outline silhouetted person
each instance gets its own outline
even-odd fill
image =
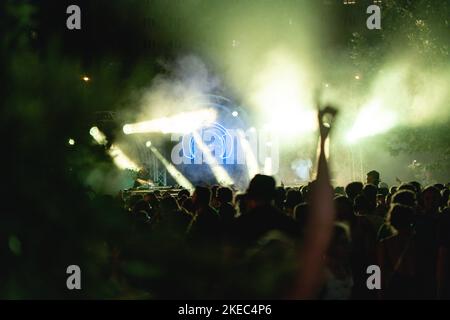
[[[193,194],[192,199],[194,210],[194,216],[190,226],[189,231],[194,237],[199,236],[208,238],[208,240],[216,239],[217,241],[220,237],[220,221],[218,213],[210,206],[211,198],[211,190],[205,187],[197,186]]]
[[[351,298],[353,283],[353,279],[351,267],[351,238],[349,228],[347,224],[339,222],[335,224],[332,238],[326,256],[326,261],[325,282],[321,297],[323,300],[347,300]]]
[[[167,232],[185,233],[193,216],[188,213],[188,212],[180,208],[176,200],[173,196],[169,195],[162,198],[160,202],[160,217],[159,226],[167,228]]]
[[[406,183],[402,183],[398,188],[397,192],[398,191],[405,190],[409,190],[417,194],[416,191],[416,187],[413,185]]]
[[[344,196],[336,196],[334,200],[336,211],[336,220],[342,222],[348,223],[350,225],[354,219],[353,207],[352,203],[348,197]]]
[[[420,286],[417,269],[417,257],[416,242],[414,236],[413,226],[414,218],[414,209],[400,204],[395,204],[390,210],[388,214],[388,220],[397,231],[397,234],[382,240],[379,244],[377,250],[377,258],[381,271],[382,282],[380,294],[382,299],[416,299],[421,297]]]
[[[448,205],[449,207],[448,201],[449,203],[450,194],[450,190],[446,188],[442,190],[441,191],[441,202],[440,207],[443,211]]]
[[[237,216],[240,216],[246,214],[248,210],[247,205],[247,196],[245,193],[241,193],[236,195],[235,200],[236,208],[238,208]]]
[[[366,182],[368,184],[372,184],[376,186],[377,188],[380,181],[380,176],[379,172],[373,170],[367,173]]]
[[[439,209],[441,199],[439,190],[433,186],[429,186],[423,190],[422,195],[423,207],[416,216],[415,225],[417,249],[417,253],[419,257],[419,261],[417,266],[422,285],[421,290],[424,295],[423,297],[427,299],[434,299],[436,292],[435,282],[436,276],[436,263],[438,256],[438,235]]]
[[[301,193],[304,200],[305,201],[306,201],[308,192],[308,185],[305,185],[299,188],[301,189],[299,190]]]
[[[416,181],[409,182],[409,184],[413,186],[414,186],[416,194],[419,194],[421,192],[422,188],[421,184],[420,183]]]
[[[372,184],[366,184],[363,189],[363,195],[367,202],[367,211],[366,216],[373,226],[375,232],[377,235],[379,231],[385,220],[381,215],[377,214],[376,210],[377,204],[377,191],[378,191],[376,186]]]
[[[217,190],[219,189],[219,185],[213,185],[210,190],[211,190],[211,197],[210,206],[217,210],[218,209],[220,204],[218,199],[217,196]]]
[[[376,186],[372,184],[366,184],[363,189],[362,192],[363,196],[367,199],[369,207],[369,213],[371,214],[375,212],[377,201],[376,197],[377,197],[378,190]]]
[[[233,224],[236,213],[236,211],[232,203],[233,199],[233,193],[231,189],[227,187],[220,187],[217,191],[217,197],[219,206],[218,207],[218,211],[224,231],[228,232]]]
[[[350,226],[351,232],[352,246],[351,259],[354,284],[352,295],[353,299],[376,299],[376,293],[372,290],[368,290],[366,283],[367,279],[367,275],[366,270],[369,265],[375,264],[376,258],[376,247],[377,233],[376,226],[369,219],[369,203],[365,196],[361,195],[357,195],[354,201],[354,208],[355,216]]]
[[[152,196],[152,194],[150,193],[146,193],[143,198],[135,203],[132,210],[133,214],[144,213],[150,218],[152,214],[152,207],[150,203]]]
[[[376,205],[375,214],[380,217],[384,219],[386,217],[388,210],[389,207],[386,201],[387,197],[388,196],[380,193],[378,193],[376,197],[376,201],[377,201]]]
[[[365,216],[368,214],[369,210],[369,203],[367,199],[367,198],[362,195],[358,195],[354,200],[354,211],[356,215],[361,216]]]
[[[284,210],[284,205],[286,198],[286,190],[282,187],[277,187],[275,193],[274,205],[279,209],[282,210]]]
[[[396,191],[397,193],[398,187],[396,186],[391,186],[390,190],[389,188],[389,192],[391,195],[395,194]]]
[[[435,215],[439,214],[439,209],[441,205],[441,201],[442,201],[440,192],[437,188],[433,186],[428,186],[430,187],[425,188],[422,193],[423,205],[423,210],[425,214],[431,215]]]
[[[448,206],[442,213],[439,220],[438,237],[438,246],[437,269],[436,267],[437,272],[436,276],[437,280],[437,299],[450,299],[450,209]]]
[[[341,186],[336,186],[334,190],[335,196],[340,196],[340,195],[344,196],[346,195],[345,190],[345,188]]]
[[[350,182],[345,188],[345,192],[347,196],[353,204],[355,198],[362,193],[363,188],[363,184],[360,182]]]
[[[417,204],[416,199],[416,195],[413,191],[404,189],[396,192],[392,197],[391,201],[391,205],[394,204],[400,204],[414,208],[416,208]]]
[[[272,177],[265,175],[257,174],[251,181],[247,193],[247,206],[248,212],[237,219],[235,232],[238,239],[248,244],[253,243],[272,230],[278,230],[290,235],[294,235],[296,228],[294,221],[287,216],[273,205],[273,201],[275,196],[275,181]]]
[[[182,189],[178,192],[177,197],[179,199],[183,198],[185,199],[191,196],[190,195],[190,194],[188,190],[186,189]]]
[[[309,218],[310,213],[309,206],[307,203],[301,203],[294,208],[294,214],[296,222],[298,226],[298,229],[300,233],[300,237],[304,235],[305,227],[306,227],[310,217]]]
[[[287,193],[285,202],[284,211],[290,216],[294,218],[295,218],[294,213],[294,207],[299,204],[303,202],[303,198],[301,192],[297,190],[293,189],[290,189]]]

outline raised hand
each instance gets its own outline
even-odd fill
[[[321,140],[324,141],[328,136],[331,129],[331,125],[338,112],[339,111],[335,108],[330,106],[327,106],[322,109],[319,109],[318,114],[319,129]]]

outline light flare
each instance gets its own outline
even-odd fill
[[[201,127],[206,126],[214,122],[217,116],[217,112],[213,109],[203,109],[189,112],[183,112],[173,116],[130,124],[125,124],[122,131],[126,134],[146,133],[150,132],[173,133],[183,133],[183,134],[191,132]]]

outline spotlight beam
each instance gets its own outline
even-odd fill
[[[383,133],[391,129],[397,122],[397,117],[392,111],[385,108],[381,100],[377,99],[371,101],[360,110],[352,127],[348,132],[346,138],[350,144],[357,142],[361,139]]]
[[[249,142],[245,137],[244,131],[240,130],[239,129],[238,134],[239,142],[243,152],[244,152],[245,158],[246,163],[248,171],[248,175],[249,179],[252,179],[259,171],[259,166],[254,152]]]
[[[235,184],[224,168],[220,166],[216,159],[211,153],[208,147],[204,143],[198,132],[194,131],[192,134],[195,141],[198,146],[202,152],[202,153],[206,159],[207,164],[209,165],[213,173],[219,184],[227,186],[231,186],[231,185]]]
[[[180,171],[176,169],[177,168],[166,159],[164,157],[154,146],[150,145],[149,147],[150,149],[160,162],[164,165],[168,172],[175,180],[182,187],[191,191],[195,188],[193,186],[190,182]]]
[[[127,169],[134,171],[139,171],[140,167],[133,162],[117,145],[112,144],[110,148],[107,151],[108,155],[113,159],[113,161],[117,167],[124,170]],[[106,146],[107,142],[108,142],[104,133],[99,130],[98,127],[93,126],[90,130],[90,134],[96,142],[97,144],[101,145]]]
[[[129,157],[125,155],[123,151],[117,146],[113,144],[112,144],[109,150],[108,149],[108,153],[111,157],[118,168],[123,169],[128,169],[134,171],[139,171],[140,167],[135,164]]]
[[[215,110],[211,109],[203,109],[199,110],[180,113],[173,116],[130,124],[125,124],[122,131],[126,134],[147,133],[151,132],[172,133],[188,133],[197,129],[205,125],[207,125],[215,121],[217,114]]]

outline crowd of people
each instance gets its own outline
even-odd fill
[[[334,201],[336,213],[333,234],[327,251],[324,283],[320,297],[334,299],[423,299],[449,298],[448,275],[448,251],[450,244],[450,230],[449,185],[438,184],[424,187],[417,182],[404,183],[390,188],[380,184],[378,172],[372,171],[367,174],[367,183],[353,181],[343,188],[336,187]],[[268,233],[275,230],[297,241],[302,241],[311,214],[310,205],[311,194],[314,190],[314,182],[301,187],[276,187],[274,178],[258,174],[251,182],[247,192],[235,194],[231,188],[216,185],[209,187],[198,186],[191,196],[188,190],[181,190],[174,196],[167,192],[149,192],[143,197],[134,197],[130,214],[140,226],[151,232],[156,228],[170,227],[185,235],[187,240],[196,239],[220,244],[227,243],[241,247],[252,247]],[[367,286],[367,267],[374,264],[380,267],[382,278],[381,290],[370,290]]]
[[[169,192],[154,191],[141,196],[134,196],[127,200],[128,214],[132,219],[136,231],[149,233],[167,230],[178,233],[183,240],[198,247],[205,244],[221,249],[227,259],[236,259],[256,248],[266,257],[258,263],[276,263],[277,250],[288,251],[294,248],[291,258],[298,263],[293,264],[291,282],[283,290],[283,297],[333,299],[450,299],[449,253],[450,241],[450,185],[439,184],[424,186],[415,181],[389,187],[380,181],[380,173],[375,170],[368,172],[366,182],[354,181],[344,186],[331,188],[325,157],[321,153],[317,179],[302,187],[290,187],[278,186],[272,177],[258,174],[251,181],[246,191],[239,193],[225,186],[197,186],[192,193],[184,189],[174,195]],[[378,266],[381,272],[380,286],[374,289],[368,286],[369,266]],[[297,294],[306,286],[306,281],[316,281],[308,294]],[[328,133],[321,132],[322,141]]]

